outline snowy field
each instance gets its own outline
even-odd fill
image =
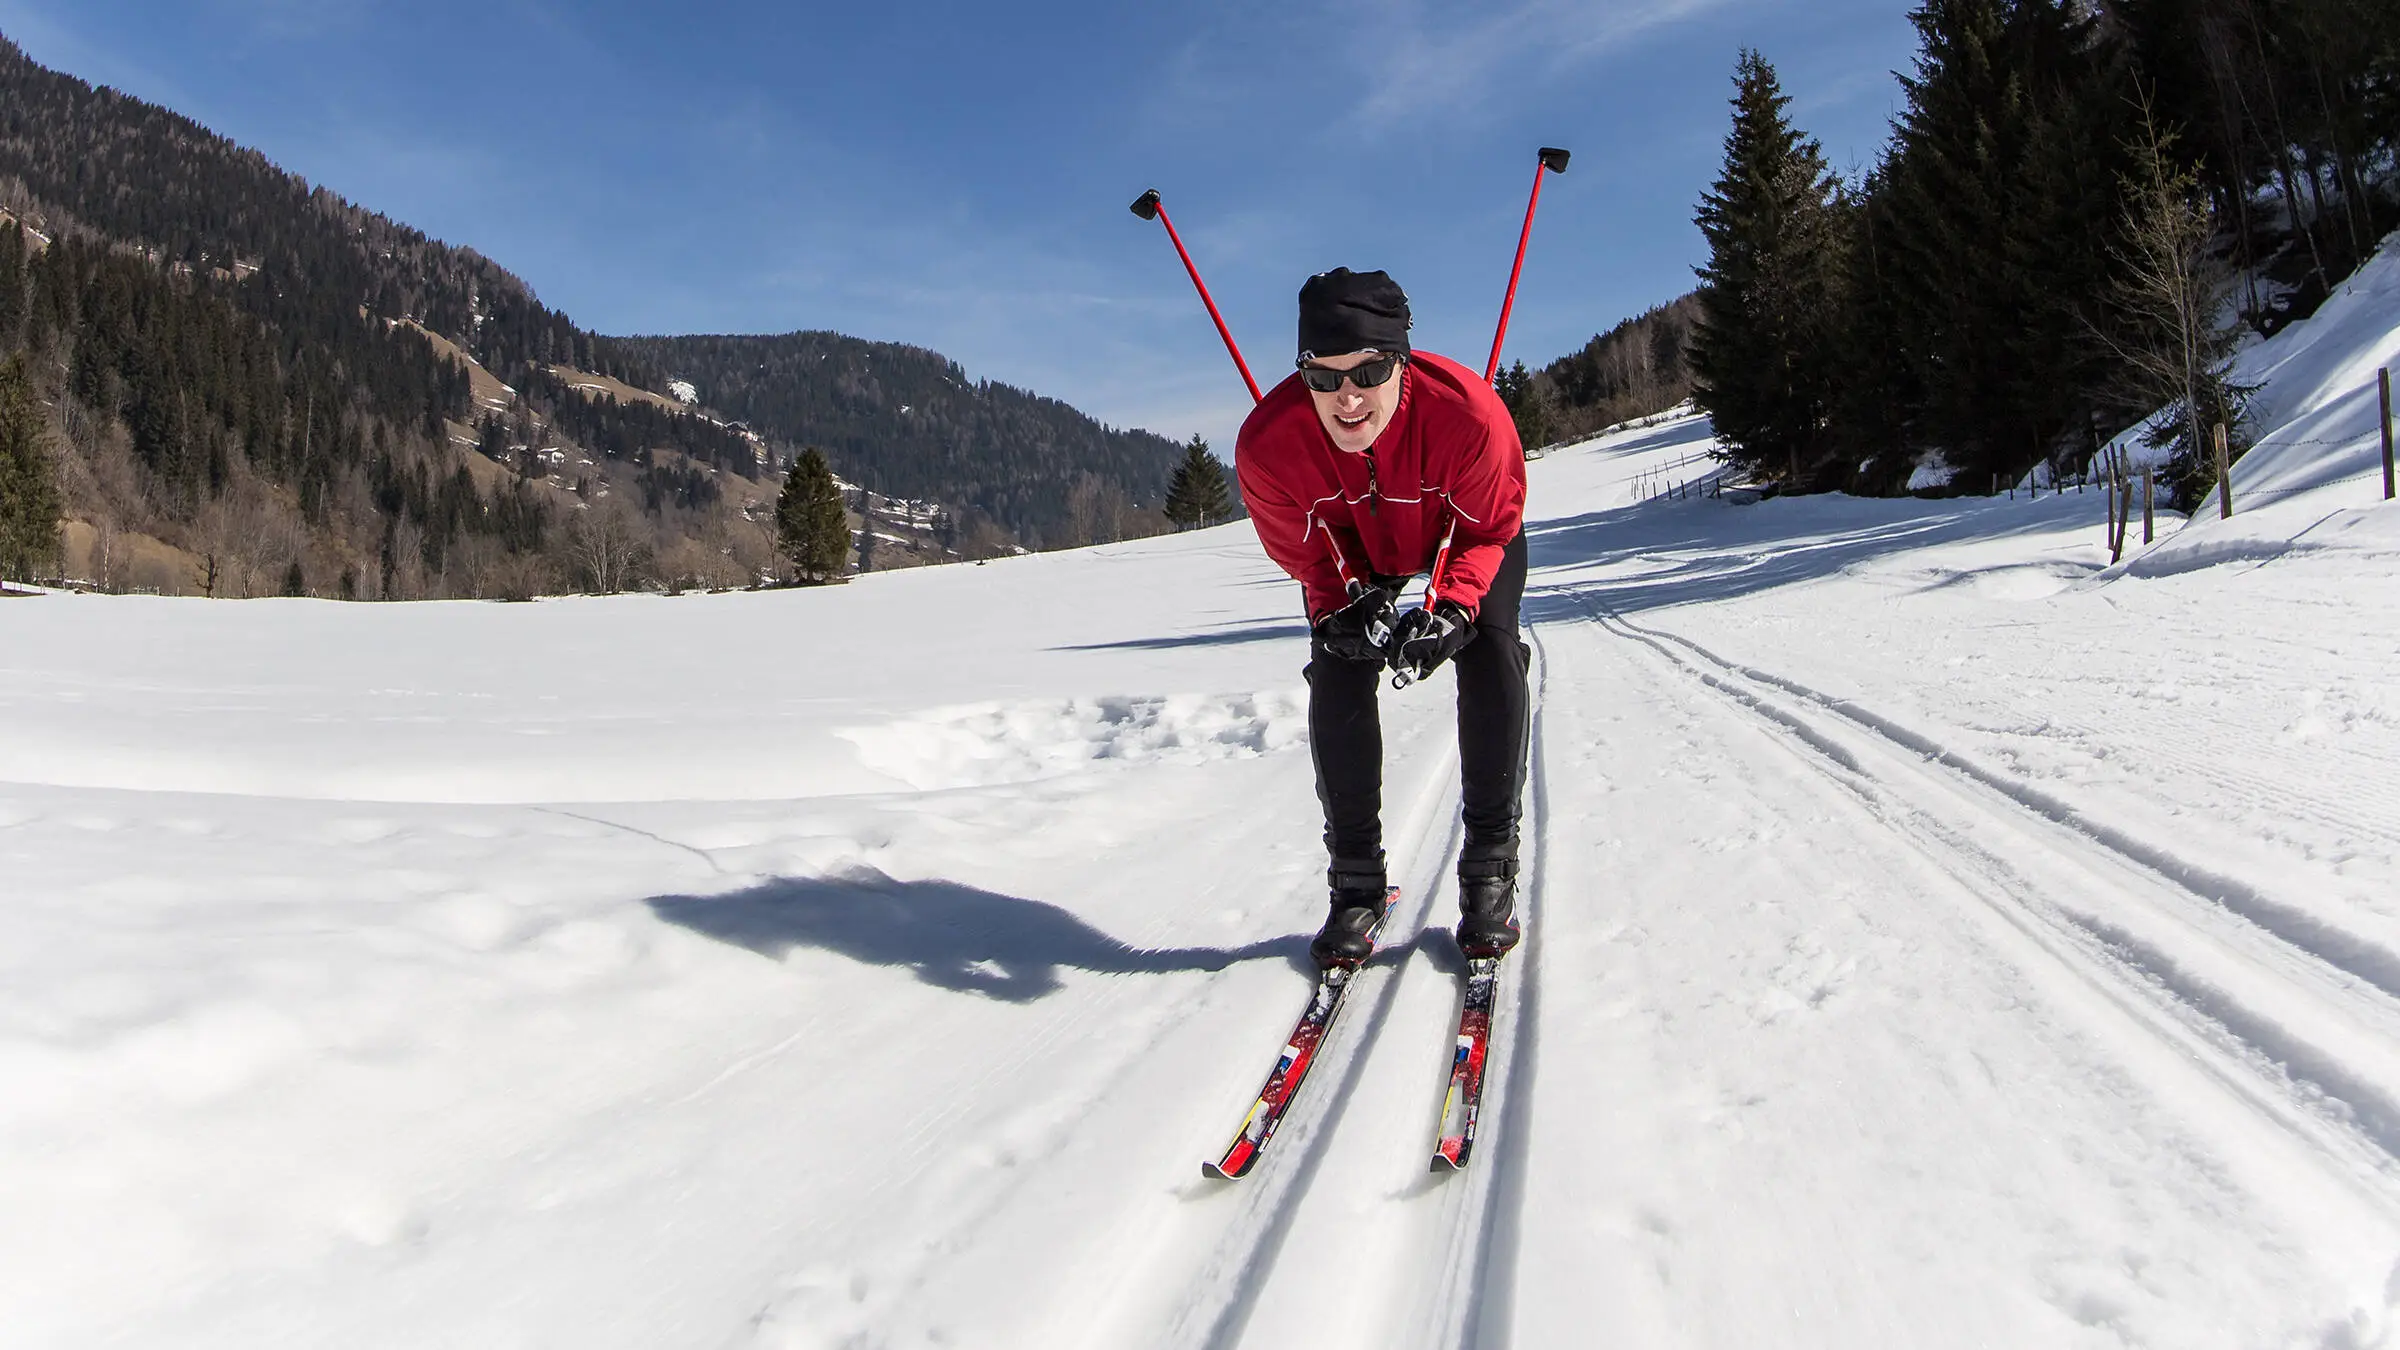
[[[0,603],[0,1336],[13,1347],[455,1347],[2384,1346],[2400,1333],[2400,535],[2356,390],[2399,354],[2400,262],[2388,254],[2318,318],[2255,350],[2267,442],[2236,479],[2260,509],[2165,526],[2159,544],[2107,569],[2098,494],[1934,501],[1640,499],[1710,434],[1690,418],[1583,444],[1532,465],[1530,616],[1540,690],[1526,945],[1511,964],[1482,1150],[1464,1175],[1426,1173],[1455,1008],[1449,679],[1384,698],[1400,920],[1266,1163],[1242,1183],[1203,1181],[1303,997],[1323,869],[1304,731],[1298,598],[1243,526],[781,594],[393,606],[52,596]]]

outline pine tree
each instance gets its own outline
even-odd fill
[[[1187,444],[1185,457],[1174,473],[1166,498],[1164,510],[1168,520],[1180,528],[1193,528],[1222,521],[1231,514],[1230,493],[1222,466],[1210,451],[1206,440],[1196,433]]]
[[[841,576],[847,561],[850,537],[842,493],[822,452],[812,447],[803,451],[786,477],[776,510],[777,543],[804,581],[822,584]]]
[[[59,556],[61,500],[51,457],[44,443],[48,429],[22,353],[0,364],[0,581],[33,581],[42,570],[54,566]]]
[[[1531,371],[1520,360],[1500,372],[1495,381],[1495,389],[1510,412],[1523,449],[1531,451],[1549,443],[1556,429],[1555,407],[1556,399],[1547,383]]]
[[[1913,366],[1898,342],[1896,258],[1892,244],[1891,205],[1878,173],[1871,172],[1853,193],[1845,193],[1839,209],[1844,244],[1845,273],[1836,311],[1832,350],[1841,377],[1836,382],[1828,434],[1838,454],[1851,468],[1852,490],[1869,496],[1898,491],[1910,480],[1915,466],[1909,416],[1922,401]]]
[[[1756,51],[1744,49],[1736,66],[1733,128],[1726,139],[1723,172],[1701,202],[1696,218],[1712,249],[1709,264],[1696,270],[1703,282],[1690,355],[1697,404],[1711,414],[1717,432],[1746,464],[1796,483],[1814,476],[1827,446],[1824,434],[1834,372],[1827,357],[1831,305],[1838,274],[1838,239],[1828,207],[1837,188],[1815,140],[1803,137],[1784,116],[1789,102],[1771,65]]]
[[[2083,446],[2098,372],[2087,310],[2105,290],[2117,220],[2115,111],[2129,85],[2112,82],[2076,0],[1929,0],[1910,16],[1922,39],[1914,75],[1902,78],[1906,99],[1892,154],[1879,172],[1892,293],[1893,343],[1908,355],[1921,401],[1909,414],[1915,434],[1976,482],[1995,472],[2010,478],[2067,445]]]
[[[6,351],[14,346],[28,309],[25,237],[20,223],[11,220],[0,226],[0,351]]]

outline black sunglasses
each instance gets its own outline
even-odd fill
[[[1338,391],[1346,378],[1361,390],[1377,387],[1387,382],[1406,359],[1402,354],[1393,353],[1366,362],[1346,371],[1300,362],[1297,368],[1309,388],[1317,392],[1332,393]]]

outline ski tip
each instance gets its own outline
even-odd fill
[[[1228,1181],[1236,1179],[1241,1173],[1226,1171],[1219,1162],[1212,1161],[1202,1161],[1201,1170],[1204,1177],[1215,1180]]]
[[[1464,1158],[1454,1159],[1444,1153],[1437,1153],[1431,1158],[1429,1169],[1432,1173],[1446,1175],[1464,1170],[1465,1162]]]

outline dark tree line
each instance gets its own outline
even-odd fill
[[[2046,461],[2071,465],[2136,418],[2185,398],[2238,423],[2239,390],[2164,380],[2143,352],[2173,336],[2124,282],[2183,208],[2173,184],[2187,183],[2214,226],[2214,261],[2248,280],[2234,297],[2242,318],[2264,332],[2309,311],[2400,216],[2393,178],[2400,127],[2400,5],[2322,0],[1928,0],[1911,15],[1921,42],[1890,144],[1858,182],[1837,182],[1812,141],[1792,123],[1772,67],[1755,52],[1742,55],[1723,171],[1698,210],[1710,246],[1691,354],[1700,400],[1743,463],[1795,487],[1895,491],[1928,452],[1939,452],[1962,487],[1979,490]],[[2172,428],[2178,490],[2188,502],[2211,474],[2186,431]]]
[[[380,514],[384,572],[395,566],[394,540],[405,522],[424,565],[438,573],[458,537],[480,532],[519,550],[541,547],[543,508],[522,489],[481,492],[463,468],[436,484],[421,453],[449,418],[465,416],[469,397],[465,369],[437,355],[421,332],[352,313],[297,315],[284,325],[244,304],[258,284],[175,267],[95,237],[69,233],[36,250],[14,221],[0,225],[0,350],[49,375],[44,391],[52,400],[123,429],[140,476],[135,487],[154,514],[189,528],[245,474],[286,490],[308,528],[338,532],[363,523],[336,520],[335,501],[353,484]],[[341,589],[359,593],[355,569]]]
[[[39,203],[70,223],[117,241],[137,241],[160,261],[192,271],[264,275],[263,292],[300,311],[272,317],[323,319],[330,298],[388,320],[412,319],[450,337],[506,382],[532,364],[568,364],[647,386],[652,374],[537,300],[521,280],[471,249],[452,247],[339,198],[174,112],[39,66],[0,38],[0,180],[11,180],[0,207]]]
[[[666,507],[714,506],[723,494],[704,470],[653,470],[654,450],[754,480],[763,466],[753,441],[703,416],[641,401],[586,397],[552,368],[569,366],[644,385],[657,379],[607,340],[579,330],[497,265],[348,204],[174,113],[37,66],[0,38],[0,358],[23,351],[70,509],[106,538],[119,531],[151,535],[201,557],[202,578],[100,576],[101,584],[195,585],[211,594],[259,594],[278,585],[347,596],[483,594],[495,560],[557,550],[556,513],[575,499],[462,470],[453,447],[462,429],[493,459],[537,480],[547,469],[531,451],[573,441],[601,461],[623,461],[659,531],[702,530],[706,522],[662,517]],[[444,335],[519,392],[502,413],[475,407],[469,372],[432,333]],[[513,570],[501,589],[518,594],[574,570],[563,556]],[[130,471],[112,468],[116,445],[129,448]]]
[[[1530,450],[1674,407],[1693,392],[1688,350],[1697,310],[1696,298],[1688,294],[1598,333],[1580,350],[1529,371],[1521,361],[1499,372],[1495,386],[1514,415],[1521,441]]]
[[[669,449],[752,480],[759,477],[758,446],[735,431],[694,413],[671,411],[655,403],[634,399],[619,401],[612,393],[589,396],[570,388],[567,381],[543,367],[522,372],[516,389],[529,406],[559,432],[592,453],[611,459],[642,462],[653,449]]]
[[[1041,544],[1077,543],[1154,526],[1177,448],[1163,438],[1102,427],[1062,404],[1005,386],[970,382],[932,352],[817,335],[765,340],[766,352],[712,340],[619,340],[584,332],[495,262],[359,208],[172,112],[40,67],[0,38],[0,210],[38,222],[46,234],[131,255],[262,325],[269,345],[324,367],[284,377],[333,390],[333,410],[298,419],[338,434],[364,384],[378,418],[444,441],[443,419],[484,435],[483,409],[468,409],[457,368],[403,336],[416,327],[444,336],[514,390],[539,423],[519,445],[555,432],[600,459],[642,464],[649,450],[673,450],[721,471],[755,478],[761,467],[751,440],[706,418],[635,400],[586,399],[552,368],[571,367],[655,391],[673,374],[700,382],[713,405],[783,443],[818,443],[854,476],[891,495],[966,503],[964,530],[990,548],[1000,520]],[[179,494],[215,470],[204,458],[197,475],[177,467]],[[248,434],[234,437],[226,453],[248,453]],[[383,406],[415,398],[405,414]]]
[[[65,390],[92,411],[123,420],[136,453],[168,507],[185,512],[224,489],[237,457],[278,483],[294,486],[312,519],[323,509],[324,491],[339,472],[362,463],[362,422],[429,435],[448,417],[465,417],[469,394],[464,368],[437,357],[422,333],[348,313],[283,324],[242,304],[252,285],[178,271],[101,240],[68,235],[37,251],[26,248],[24,229],[12,222],[0,227],[0,347],[48,354],[66,373]]]
[[[961,502],[993,518],[1037,548],[1089,543],[1093,496],[1103,497],[1101,516],[1159,509],[1184,448],[1154,433],[1108,428],[1061,402],[1002,384],[970,380],[956,363],[924,349],[817,331],[768,337],[709,336],[611,339],[642,364],[694,382],[707,403],[778,441],[816,445],[852,480],[871,482],[884,495]]]

